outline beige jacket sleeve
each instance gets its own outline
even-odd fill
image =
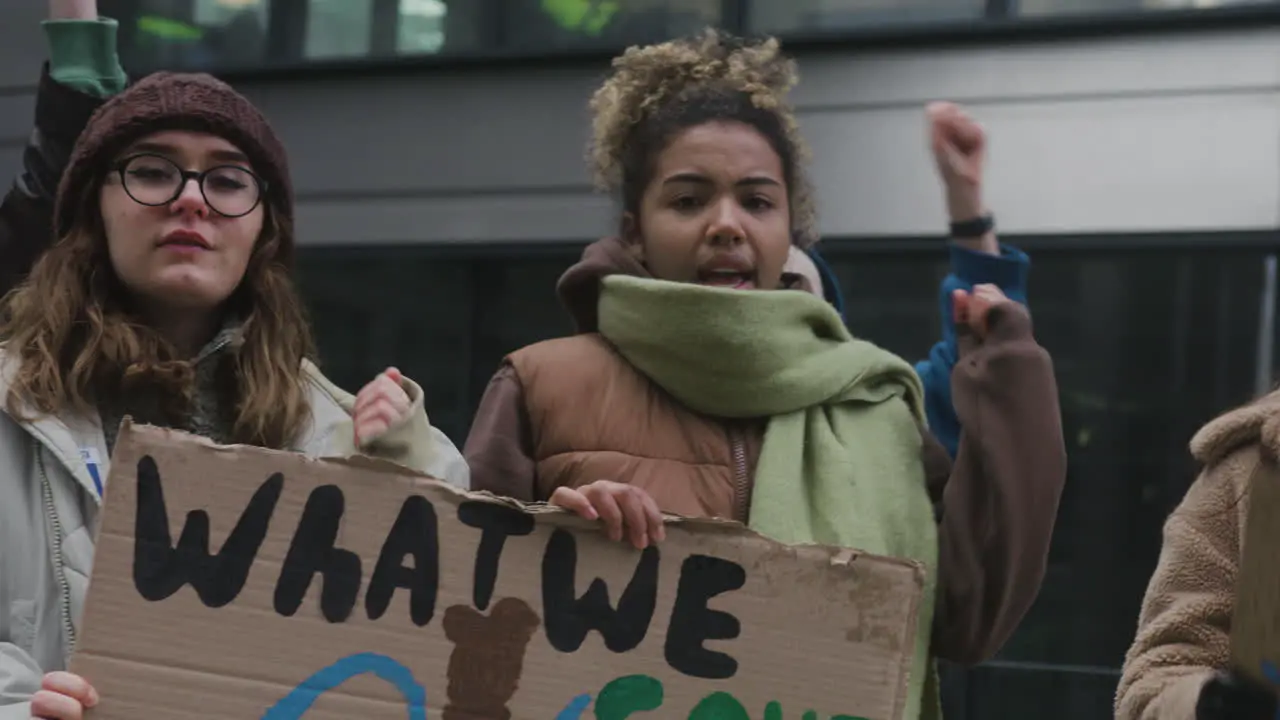
[[[470,473],[461,453],[444,433],[431,425],[425,409],[424,392],[420,385],[405,376],[401,384],[412,404],[410,411],[403,420],[372,441],[356,448],[353,422],[349,419],[336,428],[330,441],[330,454],[345,457],[361,454],[390,461],[449,483],[464,490],[470,488]],[[356,397],[335,385],[316,370],[312,370],[312,377],[340,406],[350,416],[354,411]]]
[[[1248,481],[1260,461],[1257,444],[1235,451],[1206,468],[1165,523],[1161,555],[1143,601],[1136,637],[1125,660],[1116,700],[1116,720],[1193,720],[1201,688],[1214,671],[1228,667],[1230,647],[1229,639],[1246,506]]]

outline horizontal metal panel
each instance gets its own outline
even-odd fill
[[[1275,91],[1246,94],[1149,97],[981,106],[973,111],[987,128],[992,162],[988,170],[988,199],[1005,232],[1031,233],[1181,231],[1276,227],[1280,190],[1280,97]],[[818,188],[823,232],[845,236],[936,233],[946,228],[941,187],[925,144],[923,113],[913,108],[821,113],[805,119],[804,130],[815,148],[814,178]]]
[[[1174,230],[1275,228],[1280,194],[1280,93],[1268,92],[1145,98],[1122,98],[977,106],[973,110],[988,129],[991,157],[988,178],[988,198],[1005,232],[1030,233],[1130,232]],[[925,143],[923,115],[918,108],[822,113],[806,118],[803,126],[818,159],[814,169],[824,233],[840,235],[886,235],[939,233],[946,227],[941,188]]]
[[[605,198],[584,192],[579,194],[523,196],[517,195],[428,197],[387,199],[327,200],[303,200],[298,207],[299,244],[320,245],[503,242],[565,242],[600,237],[617,224],[613,204]]]
[[[39,66],[46,56],[45,38],[39,24],[47,15],[49,3],[36,0],[4,0],[0,5],[0,95],[11,88],[34,88],[38,76]]]
[[[1127,36],[1015,45],[950,47],[928,50],[824,52],[801,55],[800,67],[802,80],[794,98],[801,107],[868,107],[917,104],[941,98],[982,102],[1014,102],[1062,97],[1102,97],[1271,88],[1280,87],[1280,28],[1144,36]]]
[[[17,168],[21,158],[21,146],[16,146],[0,145],[0,168]],[[8,176],[0,175],[0,189],[7,191],[12,182],[12,171]]]
[[[23,142],[30,136],[34,115],[34,93],[25,91],[8,94],[0,94],[0,144],[11,144]],[[33,78],[38,70],[33,72]]]
[[[261,103],[289,147],[300,192],[324,192],[358,190],[367,192],[456,190],[547,186],[584,185],[589,179],[584,163],[587,117],[586,104],[595,79],[591,70],[494,74],[484,73],[385,77],[343,81],[247,86],[248,94]]]

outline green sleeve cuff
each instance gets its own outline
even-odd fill
[[[49,47],[50,63],[49,76],[55,81],[74,90],[99,98],[105,98],[122,92],[127,84],[127,76],[120,63],[117,48],[117,20],[106,18],[95,20],[46,20],[42,24]]]

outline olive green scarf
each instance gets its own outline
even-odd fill
[[[770,418],[754,479],[749,527],[787,544],[818,543],[920,561],[928,571],[904,720],[935,716],[937,702],[922,702],[926,675],[930,674],[929,646],[937,559],[937,529],[925,482],[919,427],[924,426],[923,387],[912,366],[898,356],[851,336],[834,309],[814,295],[799,291],[741,291],[617,275],[604,278],[599,307],[599,330],[631,364],[692,410],[722,418]]]

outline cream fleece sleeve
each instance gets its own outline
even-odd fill
[[[1247,512],[1246,492],[1248,481],[1258,463],[1258,447],[1250,446],[1231,454],[1204,470],[1164,526],[1162,552],[1143,601],[1136,637],[1126,657],[1116,699],[1116,720],[1193,720],[1200,690],[1215,670],[1228,668],[1235,581],[1239,565],[1242,526]]]
[[[345,457],[362,454],[390,461],[441,480],[465,490],[470,489],[470,473],[462,454],[444,433],[431,425],[425,410],[424,392],[420,385],[405,376],[401,385],[412,402],[410,411],[402,421],[377,438],[357,449],[355,443],[353,423],[349,420],[336,429],[331,437],[329,453]],[[355,396],[339,388],[311,366],[313,379],[350,415],[354,412]]]

